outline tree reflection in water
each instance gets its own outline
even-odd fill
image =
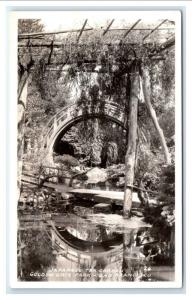
[[[50,266],[54,266],[56,262],[56,256],[53,252],[51,240],[48,236],[47,230],[43,225],[37,229],[29,229],[23,230],[18,232],[18,251],[19,249],[18,258],[18,279],[22,281],[43,281],[47,280],[46,276],[46,272]]]
[[[162,239],[162,232],[153,227],[154,228],[140,228],[134,229],[124,232],[123,237],[123,254],[122,271],[123,281],[156,281],[162,269],[161,280],[171,280],[172,277],[174,277],[174,240],[173,236],[174,234],[174,230],[170,231],[170,236],[169,234]],[[162,266],[166,266],[167,270],[166,273]]]
[[[141,245],[138,241],[139,236],[140,234],[139,229],[133,229],[128,232],[124,232],[123,237],[123,253],[122,272],[122,276],[124,281],[138,281],[143,280],[146,275],[145,273],[146,267],[146,261],[145,256],[142,252],[141,249]]]

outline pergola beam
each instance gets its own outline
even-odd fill
[[[168,20],[166,19],[164,20],[158,25],[153,29],[150,31],[152,32],[149,32],[145,37],[144,35],[143,41],[146,39],[154,32],[162,25]]]
[[[128,31],[124,34],[123,38],[127,37],[127,36],[136,26],[141,20],[142,19],[138,19],[132,26],[131,28],[127,30]]]
[[[159,53],[175,45],[175,37],[172,37],[172,38],[160,45],[158,52]]]
[[[46,42],[44,42],[40,44],[38,43],[30,43],[30,47],[35,48],[41,47],[45,47],[49,48],[52,47],[52,43],[51,45],[50,42],[44,43]],[[170,39],[162,44],[159,45],[160,48],[164,48],[166,45],[166,49],[167,48],[175,44],[175,39],[174,37]],[[63,43],[59,42],[54,42],[53,46],[56,48],[62,48],[64,46]],[[29,47],[27,43],[23,44],[18,44],[18,48],[25,48]],[[127,42],[123,43],[129,45],[134,46],[137,44],[135,43],[125,43]],[[79,43],[79,46],[87,46],[87,44],[83,43]],[[109,43],[104,43],[104,45],[110,45],[113,43],[107,42]],[[76,43],[71,43],[71,46],[75,46],[78,44]],[[149,45],[151,44],[152,46],[152,43],[148,43]],[[94,44],[88,44],[91,46]],[[115,42],[114,44],[116,44]]]
[[[109,29],[109,31],[127,31],[131,29],[129,28],[113,28]],[[150,31],[153,29],[149,28],[133,28],[130,30],[137,31]],[[164,28],[160,28],[156,29],[157,31],[170,30],[176,30],[172,27],[166,27]]]
[[[33,42],[34,43],[30,43],[30,47],[36,48],[37,47],[47,47],[47,48],[51,47],[51,46],[50,42],[37,43]],[[52,45],[56,48],[60,48],[64,47],[64,44],[61,42],[54,42],[54,45]],[[18,48],[21,48],[28,47],[28,44],[27,43],[23,44],[25,43],[20,44],[22,43],[18,44]],[[78,43],[79,46],[93,46],[94,44],[92,43],[88,44],[82,43]],[[117,42],[111,43],[113,42],[108,42],[101,44],[104,45],[110,45],[115,44],[116,46]],[[135,46],[136,44],[137,43],[124,42],[124,44],[131,45]],[[73,43],[71,43],[71,46],[76,46],[77,44],[77,42]],[[151,44],[150,42],[149,44]],[[69,47],[68,45],[67,47]]]
[[[171,47],[175,45],[175,37],[170,38],[168,41],[167,41],[160,45],[159,46],[158,48],[153,51],[149,54],[149,57],[152,58],[163,51],[170,48]]]
[[[83,25],[79,34],[77,38],[77,43],[78,43],[82,34],[85,29],[85,27],[87,23],[88,19],[86,19]]]
[[[113,23],[115,19],[112,19],[112,20],[108,25],[106,29],[104,30],[103,35],[104,36],[109,30]]]
[[[20,39],[31,38],[37,38],[48,35],[62,34],[65,33],[73,33],[80,32],[82,31],[82,27],[81,29],[75,29],[67,30],[52,32],[44,32],[28,33],[18,34],[18,38]],[[93,28],[84,28],[83,31],[88,31],[93,30]]]

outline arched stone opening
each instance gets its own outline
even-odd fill
[[[67,154],[68,155],[73,156],[75,155],[74,151],[74,147],[69,142],[61,140],[56,141],[53,147],[53,150],[56,154],[61,155]]]
[[[65,153],[73,156],[73,151],[71,147],[64,142],[68,142],[71,146],[72,143],[68,140],[62,137],[74,126],[79,126],[78,124],[81,122],[85,124],[92,120],[97,119],[101,122],[105,121],[113,125],[108,127],[108,132],[112,132],[114,128],[112,127],[117,127],[121,128],[121,133],[119,133],[120,138],[121,136],[126,135],[127,126],[127,120],[126,115],[124,110],[121,106],[116,103],[107,101],[101,101],[94,105],[91,103],[87,102],[83,104],[79,105],[76,103],[65,108],[58,112],[49,122],[46,127],[45,131],[43,135],[44,143],[43,141],[44,149],[45,157],[46,157],[45,161],[49,165],[53,163],[53,155],[56,148],[60,148],[59,151],[61,153]],[[102,158],[102,164],[104,167],[107,163],[106,159]],[[107,140],[105,147],[108,147],[110,140]],[[117,144],[127,144],[122,140]],[[82,154],[82,156],[86,159],[86,155]],[[64,143],[60,143],[61,139]],[[103,157],[107,156],[102,154]],[[64,145],[66,146],[64,150]],[[79,156],[76,158],[79,159]],[[110,144],[111,150],[112,148]]]
[[[126,130],[123,124],[113,119],[106,116],[105,117],[95,116],[89,116],[85,119],[81,118],[72,123],[68,127],[64,127],[55,138],[53,145],[51,150],[50,148],[51,155],[68,155],[75,158],[89,167],[93,167],[97,166],[103,168],[105,168],[113,164],[119,163],[123,163],[124,161],[126,141]],[[87,136],[91,133],[92,134],[91,138]],[[95,133],[91,131],[95,129]]]

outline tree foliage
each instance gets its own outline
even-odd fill
[[[140,63],[142,59],[144,64],[147,64],[150,70],[151,86],[151,102],[156,111],[159,122],[165,134],[166,140],[172,152],[172,160],[174,161],[174,81],[175,70],[174,66],[175,54],[174,49],[165,51],[164,52],[161,60],[153,60],[148,57],[152,49],[158,48],[152,37],[150,43],[139,46],[140,34],[139,32],[134,36],[135,44],[128,44],[120,40],[116,43],[113,42],[114,35],[111,31],[104,40],[101,39],[99,29],[91,34],[84,32],[80,43],[76,44],[74,36],[68,35],[66,38],[56,37],[54,42],[51,37],[45,37],[43,41],[51,45],[47,48],[40,47],[35,50],[28,45],[27,52],[33,51],[33,58],[35,62],[35,67],[32,73],[29,96],[28,107],[29,116],[35,108],[44,110],[45,125],[49,118],[66,105],[76,102],[80,105],[86,104],[90,100],[93,106],[106,100],[118,103],[128,114],[128,107],[130,88],[130,84],[129,77],[132,63],[135,59]],[[73,136],[70,131],[62,138],[75,140],[76,150],[75,156],[80,159],[86,156],[88,162],[91,158],[96,161],[107,143],[114,142],[118,145],[118,157],[117,162],[124,162],[124,155],[127,141],[124,133],[117,127],[113,128],[110,124],[98,120],[99,130],[95,125],[95,121],[85,121],[78,125],[76,130],[73,129]],[[150,177],[155,187],[163,160],[161,146],[152,122],[146,108],[145,103],[139,102],[138,114],[139,122],[136,174],[137,181]],[[64,45],[59,48],[51,48],[52,43],[60,42]],[[34,24],[38,25],[40,23],[35,20]],[[33,118],[33,126],[37,119]]]
[[[42,32],[44,29],[44,25],[42,24],[40,19],[19,19],[18,22],[18,34],[29,33],[38,32]]]
[[[45,230],[35,230],[30,229],[26,230],[22,233],[22,242],[26,245],[21,255],[20,259],[22,260],[20,265],[22,269],[18,268],[18,273],[22,274],[20,281],[26,281],[47,280],[46,273],[49,267],[55,266],[56,262],[56,257],[53,253],[51,245],[51,240],[49,239]],[[31,276],[31,273],[44,274],[44,276]]]

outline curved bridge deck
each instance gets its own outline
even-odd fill
[[[51,119],[48,123],[45,131],[43,134],[43,138],[44,142],[43,143],[44,147],[49,148],[54,143],[56,139],[60,138],[64,131],[66,131],[73,125],[81,120],[92,118],[96,117],[97,118],[103,117],[109,119],[123,127],[126,131],[126,116],[121,106],[113,102],[109,101],[101,101],[94,105],[90,102],[85,103],[81,104],[75,103],[71,105],[65,107],[61,110],[53,117]]]

